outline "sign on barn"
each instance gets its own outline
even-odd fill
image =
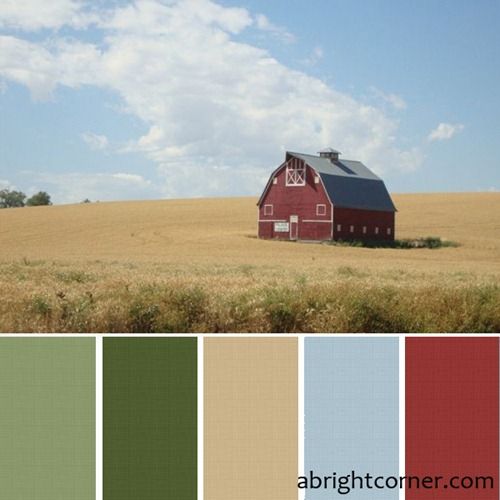
[[[289,223],[287,222],[275,222],[274,225],[274,231],[277,232],[289,232]]]

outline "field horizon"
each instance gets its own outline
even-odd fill
[[[257,239],[257,198],[199,198],[172,200],[109,202],[0,210],[0,262],[2,290],[0,294],[0,331],[70,331],[81,332],[108,331],[325,331],[498,331],[500,327],[500,193],[425,193],[392,195],[397,208],[396,239],[432,236],[455,242],[459,246],[436,249],[361,248],[263,240]]]

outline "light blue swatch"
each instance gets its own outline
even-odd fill
[[[306,338],[304,357],[305,397],[304,403],[305,413],[304,421],[305,445],[305,474],[312,470],[318,476],[330,476],[336,471],[337,476],[350,475],[353,471],[359,476],[364,476],[368,473],[374,476],[398,476],[399,459],[398,444],[399,423],[398,354],[398,338]],[[399,489],[367,489],[365,480],[364,489],[356,488],[340,496],[338,488],[332,488],[332,482],[328,482],[328,488],[306,489],[306,500],[341,498],[346,496],[349,500],[366,499],[398,499]]]

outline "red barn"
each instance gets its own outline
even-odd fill
[[[394,241],[396,209],[383,181],[359,161],[339,159],[339,151],[329,148],[321,151],[318,156],[299,153],[287,152],[284,163],[273,172],[259,200],[258,234],[260,238],[296,240],[379,240]]]

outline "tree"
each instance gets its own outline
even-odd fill
[[[4,190],[0,190],[0,208],[5,208],[24,207],[25,205],[26,195],[19,191],[12,190],[6,189],[2,189]]]
[[[26,205],[31,206],[43,206],[50,205],[52,204],[50,195],[47,192],[41,191],[32,196],[27,200]]]

